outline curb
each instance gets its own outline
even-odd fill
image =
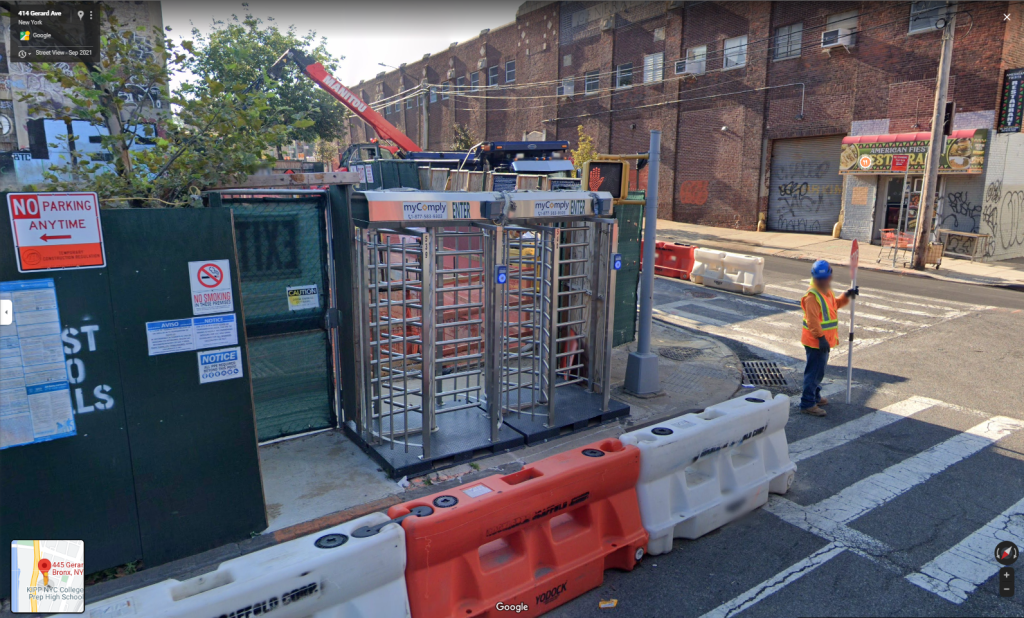
[[[905,269],[896,270],[862,264],[858,268],[870,271],[896,275],[931,279],[945,282],[1013,290],[1014,291],[1024,291],[1024,283],[990,283],[953,278],[931,273],[924,271],[917,271],[909,272]],[[703,246],[727,251],[732,249],[722,245],[737,245],[749,248],[748,252],[756,255],[781,258],[809,262],[813,262],[819,258],[801,254],[796,256],[755,250],[761,245],[752,245],[736,241],[720,240],[707,243]],[[842,266],[848,265],[848,261],[835,264]],[[692,241],[683,239],[692,244],[699,241]],[[786,249],[779,249],[783,252],[792,250]],[[675,230],[665,230],[671,232]]]

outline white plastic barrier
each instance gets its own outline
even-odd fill
[[[750,295],[762,293],[764,289],[764,258],[698,248],[694,254],[694,265],[690,277],[691,281],[710,287],[718,288]]]
[[[792,484],[796,467],[789,459],[785,428],[789,414],[789,398],[779,393],[774,399],[768,390],[758,390],[748,395],[712,406],[698,414],[686,414],[647,428],[623,434],[620,438],[623,444],[634,444],[641,450],[641,470],[637,490],[643,524],[650,536],[648,553],[655,555],[671,551],[674,537],[695,539],[767,503],[768,492],[784,494]]]
[[[410,611],[405,579],[406,552],[404,531],[400,524],[383,525],[376,534],[360,539],[352,533],[361,528],[377,526],[390,520],[384,513],[374,513],[318,533],[274,546],[222,563],[215,571],[184,581],[168,580],[87,606],[84,614],[86,618],[138,617],[145,618],[256,618],[265,614],[278,618],[409,618]]]

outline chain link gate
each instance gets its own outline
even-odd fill
[[[410,191],[368,191],[353,197],[354,247],[351,263],[354,276],[353,314],[360,324],[357,351],[361,409],[350,430],[394,476],[418,472],[540,440],[629,413],[628,406],[610,400],[609,377],[616,221],[591,215],[595,205],[604,205],[589,194],[564,195],[547,193],[433,193]],[[557,195],[559,211],[537,198]],[[519,215],[514,220],[502,216],[512,211]]]
[[[209,205],[229,207],[233,212],[242,302],[244,314],[258,438],[260,442],[335,426],[334,360],[328,318],[335,306],[329,265],[327,259],[330,233],[327,192],[314,190],[261,190],[256,194],[251,190],[228,190],[208,193]]]

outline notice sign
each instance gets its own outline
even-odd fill
[[[12,323],[0,327],[0,450],[12,447],[76,435],[62,332],[54,280],[44,279],[0,282],[0,298],[9,302],[12,308]]]
[[[106,266],[100,221],[97,193],[10,193],[7,198],[18,268],[21,273],[57,269],[97,268]]]
[[[243,376],[242,362],[241,358],[240,347],[232,347],[223,349],[200,352],[197,354],[199,367],[199,380],[200,384],[239,378]]]
[[[234,345],[238,343],[236,318],[234,313],[222,315],[147,322],[146,327],[148,351],[149,356],[181,352],[185,352],[227,345]]]
[[[203,315],[228,312],[233,311],[233,300],[229,260],[209,260],[188,262],[193,310],[193,315]]]
[[[909,154],[903,154],[901,155],[893,155],[890,170],[895,171],[904,172],[908,171],[909,165]]]
[[[319,307],[318,289],[316,285],[306,285],[302,286],[291,286],[286,288],[288,303],[288,310],[295,311],[310,309],[315,309]]]

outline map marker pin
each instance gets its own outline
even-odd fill
[[[44,587],[48,585],[48,572],[51,567],[51,561],[45,558],[41,558],[38,563],[38,568],[40,572],[42,572],[44,579]]]

